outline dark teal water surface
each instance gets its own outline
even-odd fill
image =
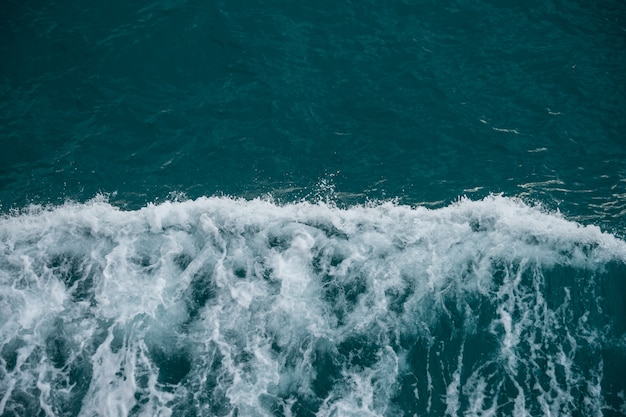
[[[626,55],[626,6],[619,1],[292,1],[2,1],[0,8],[0,319],[0,415],[199,415],[395,416],[402,415],[626,415],[626,286]]]
[[[54,2],[7,1],[2,4],[0,133],[2,148],[0,197],[5,211],[32,202],[84,201],[99,192],[116,193],[115,203],[135,208],[180,191],[192,198],[220,193],[252,197],[267,193],[290,200],[306,197],[320,180],[332,175],[337,188],[350,202],[372,198],[397,198],[408,203],[451,201],[463,194],[483,196],[491,192],[525,196],[611,229],[623,228],[626,186],[626,8],[619,2],[457,2],[447,5],[436,2],[193,2]]]

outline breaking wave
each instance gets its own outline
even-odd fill
[[[212,197],[150,205],[138,211],[121,211],[102,199],[13,214],[0,219],[0,414],[7,416],[379,416],[450,415],[454,416],[617,415],[625,413],[626,331],[626,243],[596,227],[581,225],[509,197],[491,196],[479,201],[462,200],[435,210],[384,203],[342,209],[326,203],[276,204],[270,201]]]

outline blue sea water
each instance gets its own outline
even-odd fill
[[[626,25],[626,7],[618,1],[321,1],[25,1],[3,0],[0,13],[0,416],[626,416]]]

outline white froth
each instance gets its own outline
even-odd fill
[[[211,198],[150,205],[138,211],[123,212],[101,199],[49,209],[37,209],[0,219],[0,414],[23,406],[32,413],[117,416],[136,415],[185,415],[185,409],[194,408],[199,415],[304,415],[306,411],[318,416],[386,416],[406,413],[473,416],[567,414],[578,406],[595,415],[608,407],[603,389],[604,363],[598,356],[606,329],[593,327],[601,319],[599,297],[588,286],[612,263],[622,265],[626,262],[626,243],[594,226],[584,226],[509,197],[492,196],[480,201],[462,200],[437,210],[386,203],[340,209],[327,202],[277,205],[269,201]],[[592,362],[587,370],[577,357]]]

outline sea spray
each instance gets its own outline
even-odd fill
[[[619,415],[624,409],[626,358],[623,296],[614,291],[626,288],[626,243],[596,227],[582,225],[511,198],[491,196],[479,201],[462,200],[435,210],[384,203],[338,209],[331,202],[278,204],[269,201],[215,198],[160,203],[135,211],[121,211],[102,199],[16,213],[0,219],[0,414],[11,416],[39,415],[122,416],[237,416],[560,415]]]

